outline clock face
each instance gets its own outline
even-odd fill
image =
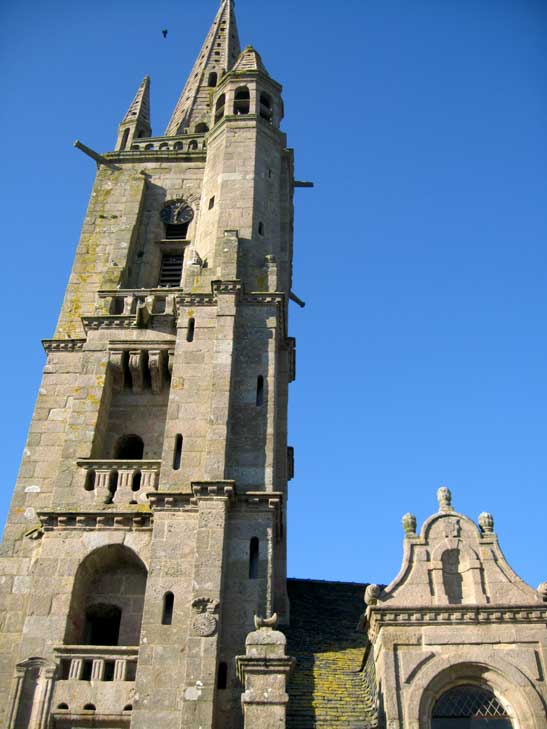
[[[183,200],[175,200],[167,203],[162,209],[160,213],[160,217],[163,223],[174,225],[188,223],[194,218],[194,212],[191,206]]]

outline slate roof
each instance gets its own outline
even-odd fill
[[[291,610],[291,625],[284,630],[287,636],[287,654],[296,658],[297,663],[288,685],[289,700],[287,718],[287,729],[376,729],[378,725],[373,700],[361,670],[365,647],[365,635],[357,630],[357,625],[364,608],[363,599],[365,584],[331,582],[291,579],[287,581]]]

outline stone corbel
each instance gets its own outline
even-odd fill
[[[144,352],[141,350],[131,350],[129,353],[129,367],[132,379],[132,388],[134,393],[140,393],[143,391],[144,371]]]
[[[124,370],[123,365],[124,351],[110,351],[109,356],[109,363],[112,376],[112,389],[116,391],[122,390],[124,386]]]
[[[164,364],[165,350],[149,350],[148,355],[148,363],[151,379],[151,389],[154,394],[159,394],[161,391],[163,386],[164,372]]]

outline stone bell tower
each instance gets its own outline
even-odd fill
[[[223,0],[163,137],[152,135],[150,120],[150,80],[146,76],[119,128],[115,151],[101,155],[78,145],[97,161],[98,170],[55,335],[44,343],[47,360],[2,546],[0,700],[0,725],[14,729],[113,727],[180,729],[241,727],[241,684],[237,681],[235,656],[242,653],[255,615],[287,617],[285,523],[287,484],[292,472],[292,451],[287,444],[287,389],[294,376],[294,343],[287,331],[288,300],[291,290],[293,210],[293,156],[279,127],[284,113],[280,85],[271,78],[254,48],[240,49],[233,1]]]

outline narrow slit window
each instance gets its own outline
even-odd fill
[[[195,319],[196,318],[192,317],[188,319],[187,336],[187,342],[193,342],[195,333]]]
[[[209,201],[208,208],[210,210],[214,208],[215,200],[215,196],[212,196]]]
[[[261,220],[258,225],[258,232],[260,236],[264,236],[264,224]]]
[[[183,254],[169,254],[162,257],[159,281],[159,287],[179,287],[181,282],[183,263]]]
[[[172,624],[174,605],[174,594],[171,592],[166,592],[164,596],[163,603],[162,621],[162,625],[170,625]]]
[[[257,379],[256,396],[256,406],[259,407],[264,404],[264,378],[261,374]]]
[[[227,687],[227,678],[228,668],[226,662],[220,662],[218,670],[217,679],[217,689],[221,690],[225,690]]]
[[[183,437],[181,434],[177,434],[175,438],[175,443],[173,461],[173,470],[179,470],[181,466],[182,453],[183,443]]]
[[[208,86],[209,88],[213,88],[217,86],[218,76],[216,72],[211,72],[209,75],[208,82]]]
[[[257,537],[253,537],[250,541],[249,562],[249,579],[257,579],[259,571],[259,540]]]

